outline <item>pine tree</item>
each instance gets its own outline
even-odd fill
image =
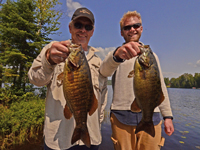
[[[53,33],[59,29],[59,24],[58,20],[62,14],[54,10],[53,7],[58,4],[57,0],[51,0],[50,2],[46,0],[34,0],[36,1],[28,0],[20,0],[14,1],[8,0],[4,5],[3,3],[0,13],[0,48],[0,74],[2,71],[2,78],[4,83],[9,83],[12,89],[16,89],[17,92],[20,89],[22,89],[24,93],[26,90],[26,83],[28,83],[27,73],[33,61],[41,51],[42,47],[46,44],[52,40],[48,36]]]

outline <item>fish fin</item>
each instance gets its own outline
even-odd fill
[[[89,149],[91,145],[90,141],[90,137],[88,131],[87,126],[83,126],[85,127],[82,129],[81,139],[85,145],[86,145]]]
[[[95,94],[93,92],[93,99],[91,107],[89,111],[89,112],[90,117],[96,110],[98,107],[98,100],[96,98]]]
[[[135,97],[135,99],[131,105],[131,111],[134,112],[141,112],[141,110],[138,105],[136,99]]]
[[[81,139],[81,128],[79,128],[76,126],[73,133],[71,141],[72,146],[76,141],[77,141]]]
[[[84,126],[81,127],[83,128],[78,128],[76,125],[76,129],[75,127],[74,132],[72,136],[71,143],[72,145],[77,141],[81,139],[85,145],[86,145],[89,149],[91,145],[89,133],[86,125]]]
[[[129,73],[128,78],[130,78],[134,77],[134,70],[133,70]]]
[[[159,99],[158,106],[163,102],[165,98],[163,94],[163,92],[161,92],[160,101]]]
[[[57,80],[59,80],[63,81],[64,77],[64,72],[61,73],[57,76]]]
[[[136,134],[141,131],[144,131],[153,137],[155,137],[155,131],[153,121],[149,122],[145,122],[141,120],[139,124],[137,125],[135,133]]]
[[[66,104],[64,110],[64,115],[66,119],[70,119],[72,116],[72,114],[68,106]]]

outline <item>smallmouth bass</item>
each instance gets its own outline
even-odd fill
[[[154,125],[152,119],[154,111],[154,109],[158,106],[164,101],[164,97],[161,86],[160,75],[158,66],[154,55],[149,45],[145,45],[140,47],[141,53],[136,59],[134,66],[134,70],[130,72],[128,77],[134,77],[133,82],[133,88],[135,96],[135,100],[133,102],[131,106],[131,111],[135,112],[139,112],[142,111],[142,118],[138,125],[137,125],[135,133],[137,133],[141,131],[144,131],[149,134],[153,137],[155,136],[155,132]]]
[[[73,133],[71,141],[71,144],[74,144],[77,140],[81,139],[86,146],[89,147],[91,146],[91,143],[89,134],[87,126],[87,114],[89,113],[90,116],[95,112],[98,106],[98,102],[95,95],[94,94],[92,81],[91,74],[87,59],[86,58],[84,52],[81,47],[80,45],[75,44],[71,44],[69,47],[70,53],[68,57],[65,62],[64,68],[64,72],[62,73],[58,76],[58,80],[62,80],[63,84],[63,88],[64,96],[66,100],[66,104],[64,110],[64,115],[66,119],[70,119],[73,113],[74,119],[75,117],[76,126]]]

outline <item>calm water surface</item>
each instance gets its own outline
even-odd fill
[[[200,149],[200,90],[198,89],[184,89],[168,88],[168,91],[174,118],[173,123],[174,123],[175,131],[172,136],[167,136],[163,130],[162,136],[165,137],[165,144],[163,148],[162,146],[162,150],[196,150]],[[113,150],[113,147],[112,142],[110,138],[111,134],[111,130],[109,116],[110,106],[112,98],[112,87],[108,85],[108,102],[106,108],[106,114],[105,119],[102,125],[102,129],[103,141],[100,150]]]

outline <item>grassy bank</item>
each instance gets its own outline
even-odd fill
[[[41,134],[43,129],[44,117],[45,100],[35,97],[27,101],[28,100],[24,100],[17,102],[13,102],[10,106],[0,105],[0,140],[1,150],[7,149],[13,149],[18,146],[22,145],[28,142],[31,142],[32,144],[40,142],[41,138],[37,139],[41,136],[38,135]]]

